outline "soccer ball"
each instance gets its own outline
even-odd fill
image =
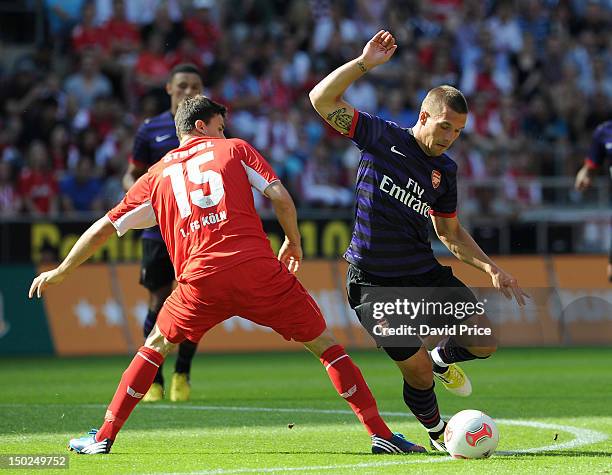
[[[448,422],[445,430],[444,437],[445,444],[449,453],[453,458],[470,459],[488,458],[495,450],[499,441],[499,432],[495,423],[492,418],[480,411],[476,410],[463,410],[454,415]]]

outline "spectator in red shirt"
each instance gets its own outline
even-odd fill
[[[289,110],[294,99],[294,91],[283,77],[284,73],[285,64],[283,60],[278,59],[273,62],[269,69],[269,73],[263,76],[260,80],[260,88],[262,99],[262,105],[267,108],[282,110]]]
[[[108,38],[105,31],[94,23],[96,15],[96,11],[95,2],[89,1],[83,5],[81,12],[82,21],[72,30],[72,46],[75,52],[79,53],[88,48],[94,48],[105,51]]]
[[[27,153],[28,161],[28,167],[23,170],[19,179],[18,187],[20,196],[23,200],[25,211],[34,216],[56,214],[58,210],[58,185],[56,180],[50,170],[48,153],[43,142],[35,141],[30,146]]]
[[[140,97],[153,89],[163,88],[165,84],[170,71],[170,68],[166,60],[164,53],[164,46],[162,36],[157,33],[153,33],[147,38],[146,47],[140,54],[135,67],[137,88],[137,93]]]
[[[476,76],[475,86],[475,90],[481,93],[486,91],[494,95],[500,94],[500,89],[495,79],[495,56],[490,52],[486,52],[481,59],[481,64]]]
[[[184,28],[188,35],[193,39],[198,50],[205,52],[213,52],[220,37],[220,31],[211,16],[210,12],[215,3],[214,0],[193,0],[193,6],[194,10],[192,14],[187,17],[184,22]]]
[[[141,41],[139,30],[134,24],[129,22],[126,17],[124,0],[113,0],[113,16],[104,24],[103,29],[108,41],[107,45],[110,53],[113,57],[119,57],[128,54],[136,53],[140,45]]]

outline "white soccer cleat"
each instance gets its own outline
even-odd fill
[[[70,439],[68,446],[69,450],[74,451],[78,454],[85,454],[89,455],[100,454],[109,454],[113,442],[107,438],[101,441],[97,442],[95,436],[98,431],[96,428],[89,431],[88,435],[83,437]]]

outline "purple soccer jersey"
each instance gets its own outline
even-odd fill
[[[133,150],[131,161],[138,166],[147,169],[153,165],[169,152],[179,146],[179,142],[173,116],[169,110],[161,114],[145,120],[138,130],[134,141]],[[149,239],[163,240],[158,226],[144,230],[142,234],[142,238]]]
[[[457,193],[456,180],[457,164],[445,154],[437,157],[429,157],[419,147],[410,129],[400,127],[396,124],[356,110],[349,136],[357,145],[362,153],[358,169],[356,187],[355,221],[351,242],[344,256],[347,261],[372,274],[387,277],[420,274],[431,270],[438,265],[431,248],[429,237],[430,214],[445,217],[456,217]]]
[[[591,168],[600,168],[606,165],[606,161],[610,169],[610,175],[612,178],[612,121],[608,121],[602,123],[598,126],[593,134],[589,154],[586,160],[587,165]]]

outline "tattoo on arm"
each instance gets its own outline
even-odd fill
[[[367,68],[364,63],[363,61],[358,61],[357,64],[361,71],[365,73],[366,71],[367,73]]]
[[[351,115],[345,112],[347,109],[343,107],[343,108],[338,109],[331,113],[327,115],[327,121],[331,124],[335,126],[343,133],[347,134],[350,130],[352,119]]]

